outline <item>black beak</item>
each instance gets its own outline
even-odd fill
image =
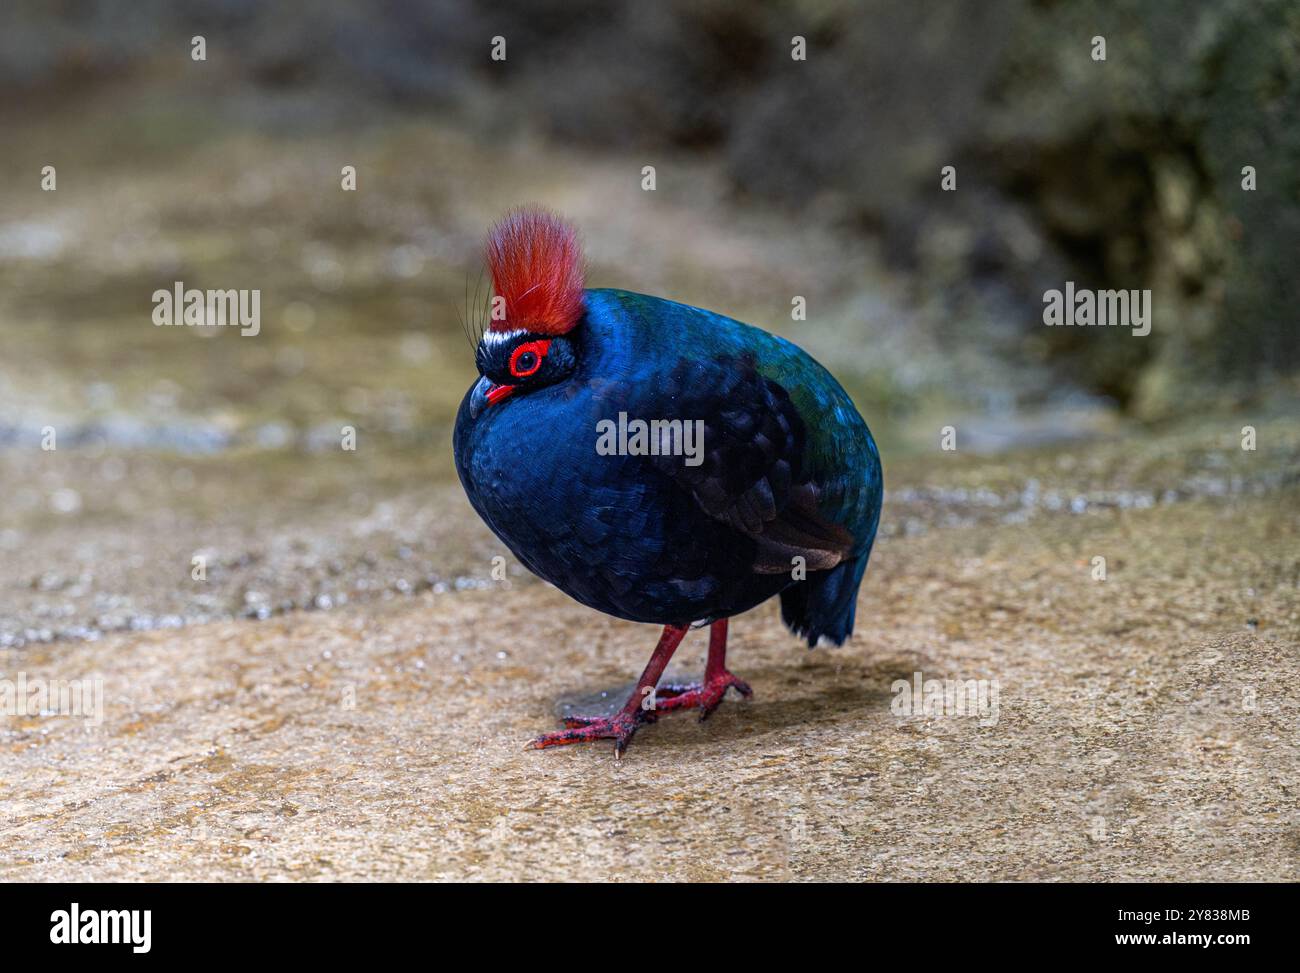
[[[470,411],[471,419],[476,419],[484,409],[511,396],[516,391],[517,385],[497,385],[489,381],[486,377],[482,377],[476,384],[470,398]]]
[[[486,377],[481,377],[472,389],[469,401],[469,412],[471,419],[476,419],[488,406],[487,392],[494,386]]]

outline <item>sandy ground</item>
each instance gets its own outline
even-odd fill
[[[654,630],[596,616],[545,585],[510,582],[492,590],[433,593],[340,609],[0,650],[0,672],[33,678],[103,678],[104,720],[31,716],[7,720],[0,736],[0,877],[7,881],[441,879],[710,880],[1297,880],[1300,838],[1296,801],[1300,680],[1296,488],[1257,495],[1038,517],[1021,526],[968,525],[882,539],[861,595],[858,635],[843,649],[806,652],[782,629],[771,603],[733,623],[731,667],[754,686],[753,701],[728,700],[707,724],[677,713],[641,730],[621,763],[606,743],[539,752],[521,749],[569,702],[624,693],[653,646]],[[892,684],[923,677],[998,680],[997,717],[893,713]],[[702,669],[704,633],[694,633],[678,658],[677,674]],[[1107,580],[1093,580],[1091,558],[1107,557]]]

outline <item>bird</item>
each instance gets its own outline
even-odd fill
[[[752,698],[751,687],[727,668],[728,620],[778,596],[783,623],[810,646],[843,643],[853,631],[858,592],[878,529],[884,488],[880,456],[870,430],[849,396],[829,371],[791,341],[710,310],[626,290],[586,287],[584,257],[575,225],[543,206],[522,206],[507,213],[488,230],[485,253],[494,295],[474,345],[478,375],[460,404],[452,436],[456,471],[473,509],[523,566],[583,605],[616,618],[663,627],[654,651],[623,707],[611,715],[567,717],[561,730],[532,739],[531,750],[610,738],[620,760],[637,730],[667,712],[699,708],[701,721],[713,713],[729,689]],[[658,685],[670,660],[690,628],[710,627],[706,666],[700,683]]]

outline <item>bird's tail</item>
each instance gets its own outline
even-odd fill
[[[838,646],[853,632],[857,594],[868,561],[869,549],[857,557],[843,562],[830,570],[810,573],[807,578],[784,590],[780,596],[783,621],[792,632],[807,639],[808,645],[814,648],[823,636]]]

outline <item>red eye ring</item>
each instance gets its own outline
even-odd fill
[[[549,349],[550,339],[541,339],[524,343],[515,348],[510,357],[509,368],[512,375],[517,378],[524,378],[532,375],[540,369],[544,357]],[[531,353],[534,357],[531,366],[522,370],[518,367],[520,359],[527,353]]]

